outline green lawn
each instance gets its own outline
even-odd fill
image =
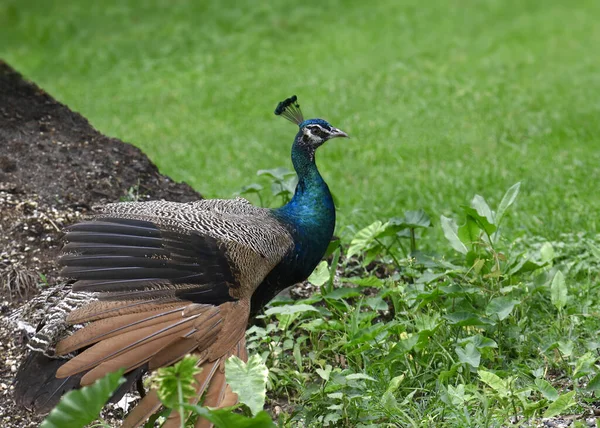
[[[504,190],[519,180],[524,187],[511,223],[530,233],[553,237],[564,231],[596,230],[600,202],[597,191],[599,176],[600,55],[599,3],[595,0],[572,2],[556,0],[538,1],[382,1],[372,4],[362,1],[289,1],[275,2],[193,1],[104,2],[55,1],[6,0],[0,4],[0,56],[59,99],[88,118],[100,131],[140,146],[168,176],[188,182],[207,197],[229,197],[243,185],[256,181],[256,170],[290,165],[289,148],[295,129],[271,114],[278,100],[297,93],[306,116],[322,116],[352,135],[352,140],[332,142],[319,152],[319,166],[339,201],[341,233],[346,225],[364,226],[375,219],[401,214],[406,209],[424,208],[437,221],[440,214],[450,215],[476,192],[497,203]]]

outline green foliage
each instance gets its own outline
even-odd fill
[[[259,183],[253,183],[242,187],[237,194],[241,196],[248,197],[257,196],[259,205],[266,207],[272,207],[285,204],[290,201],[293,196],[297,182],[297,177],[294,171],[288,169],[283,167],[273,169],[265,170],[259,170],[256,174],[260,177],[264,177],[265,181],[269,182],[270,194],[269,196],[265,190],[265,187]]]
[[[332,242],[327,259],[320,263],[308,280],[319,289],[309,297],[291,302],[285,299],[275,300],[247,332],[248,348],[252,356],[246,365],[234,357],[227,362],[226,377],[241,404],[231,409],[215,410],[185,404],[193,392],[197,360],[189,356],[171,368],[161,369],[151,380],[168,409],[178,410],[187,424],[202,416],[218,426],[274,427],[269,414],[262,410],[267,389],[267,409],[277,409],[279,426],[339,427],[396,426],[501,426],[508,420],[531,421],[579,410],[595,400],[600,387],[600,344],[596,333],[600,328],[600,286],[597,273],[600,262],[600,236],[589,234],[564,234],[562,241],[522,235],[514,240],[505,224],[519,193],[518,183],[507,191],[495,211],[478,195],[460,209],[460,226],[450,217],[441,217],[439,229],[448,239],[444,244],[448,254],[442,256],[418,250],[423,231],[432,229],[429,217],[422,211],[407,211],[403,217],[375,222],[352,235],[347,246]]]
[[[178,408],[179,404],[186,401],[195,395],[195,387],[194,389],[195,380],[194,376],[201,371],[197,366],[198,362],[198,358],[188,355],[180,361],[171,366],[158,369],[153,375],[151,379],[151,384],[156,390],[161,401],[165,406],[173,409]]]
[[[259,355],[253,355],[249,357],[247,364],[235,356],[230,357],[226,363],[226,379],[231,388],[234,393],[238,394],[239,401],[244,404],[251,410],[252,414],[257,415],[261,412],[264,406],[266,393],[266,383],[268,374],[268,370],[266,366]]]
[[[343,257],[321,262],[309,280],[320,291],[289,306],[274,303],[248,332],[248,347],[254,352],[259,352],[269,367],[268,395],[275,402],[290,401],[290,408],[279,416],[282,426],[476,426],[500,426],[508,419],[528,420],[569,412],[572,406],[584,406],[600,388],[600,365],[596,356],[600,346],[594,333],[600,326],[594,312],[600,309],[594,253],[598,243],[592,238],[562,242],[556,241],[511,239],[510,229],[504,226],[519,195],[518,183],[507,190],[494,211],[483,196],[476,196],[460,210],[462,216],[459,224],[447,216],[439,221],[453,255],[443,257],[418,251],[404,253],[400,246],[406,230],[427,230],[430,221],[406,221],[420,216],[407,213],[401,220],[377,221],[353,235]],[[571,281],[575,273],[579,279],[577,285]]]
[[[376,221],[356,233],[352,239],[346,255],[347,258],[351,258],[359,254],[363,255],[362,260],[364,264],[368,264],[377,258],[388,256],[396,265],[396,267],[400,267],[396,255],[398,248],[404,256],[413,255],[416,253],[417,249],[416,241],[418,236],[417,231],[425,229],[431,226],[431,221],[429,216],[422,210],[416,211],[406,211],[403,217],[395,217],[384,223],[380,221]],[[409,246],[410,251],[407,251],[402,243],[402,239],[410,239]]]
[[[186,412],[191,412],[191,418],[204,417],[212,422],[218,427],[226,428],[233,426],[260,428],[271,428],[273,424],[268,414],[262,411],[265,398],[265,383],[267,378],[268,370],[258,355],[250,356],[248,363],[245,363],[235,356],[230,357],[226,363],[226,379],[233,392],[237,393],[239,402],[247,406],[255,416],[251,418],[234,413],[232,409],[213,410],[196,405],[191,405],[187,403],[196,393],[194,386],[196,380],[194,376],[201,372],[198,366],[198,358],[188,355],[172,366],[159,369],[151,378],[150,383],[156,390],[161,401],[166,408],[179,411],[183,427],[186,420]]]
[[[276,426],[273,422],[270,415],[266,411],[261,411],[253,417],[246,417],[232,412],[228,410],[212,410],[195,405],[190,405],[186,404],[184,407],[196,414],[212,422],[216,428],[275,428]]]
[[[558,397],[549,405],[547,409],[544,413],[544,417],[549,418],[560,414],[564,412],[569,408],[577,404],[574,399],[576,392],[572,391]]]
[[[120,202],[137,202],[139,201],[141,197],[139,189],[139,187],[140,183],[138,178],[138,182],[136,185],[132,186],[128,189],[127,194],[123,196],[120,198]]]
[[[551,286],[551,299],[552,303],[556,308],[560,310],[566,305],[567,301],[567,288],[565,284],[564,276],[561,271],[557,271],[552,281]]]
[[[59,403],[50,413],[45,419],[40,426],[43,428],[75,428],[84,427],[98,418],[101,410],[112,394],[125,380],[122,376],[123,370],[108,374],[91,385],[84,387],[80,389],[71,391],[64,395]]]

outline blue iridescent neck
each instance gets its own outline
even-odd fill
[[[284,206],[272,210],[272,215],[285,225],[293,236],[295,245],[278,265],[271,271],[252,296],[251,308],[261,308],[282,289],[306,279],[312,272],[324,255],[327,249],[335,228],[335,209],[332,197],[327,185],[321,176],[315,164],[315,148],[302,141],[303,134],[300,130],[295,139],[292,148],[292,161],[298,177],[298,183],[292,200]]]
[[[315,161],[315,149],[302,143],[301,139],[303,135],[300,131],[293,142],[291,157],[293,165],[298,177],[298,183],[293,198],[285,205],[275,210],[276,214],[301,223],[307,223],[318,224],[327,230],[335,226],[335,209],[332,197],[328,187],[318,171]]]
[[[302,141],[303,133],[299,132],[294,141],[292,148],[292,162],[298,177],[298,183],[293,197],[290,202],[280,208],[273,210],[274,215],[288,225],[296,241],[294,268],[299,276],[303,276],[302,280],[309,275],[323,256],[332,237],[335,226],[335,208],[331,194],[327,185],[321,176],[315,163],[315,148]]]

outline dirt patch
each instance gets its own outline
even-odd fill
[[[44,91],[26,80],[5,63],[0,60],[0,317],[0,422],[12,427],[36,426],[40,421],[15,406],[11,399],[12,379],[25,350],[19,334],[6,328],[5,318],[9,312],[37,294],[38,290],[58,283],[56,255],[60,247],[61,229],[91,212],[94,205],[125,200],[163,199],[184,202],[200,199],[200,195],[185,183],[177,183],[160,173],[156,167],[138,148],[114,138],[106,137],[93,128],[86,119],[55,100]]]

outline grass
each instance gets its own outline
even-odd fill
[[[514,231],[501,227],[519,192],[515,184],[493,211],[481,197],[462,210],[460,228],[449,218],[441,222],[449,245],[457,250],[453,256],[440,258],[415,251],[410,258],[402,257],[397,240],[408,229],[423,230],[430,220],[409,212],[405,219],[420,219],[404,225],[376,222],[357,233],[344,253],[353,257],[324,261],[309,280],[320,289],[309,297],[291,302],[285,298],[272,303],[259,324],[248,330],[249,349],[262,355],[270,369],[269,380],[271,404],[284,405],[279,426],[395,427],[469,427],[534,426],[538,420],[566,414],[593,415],[600,389],[600,346],[597,336],[600,326],[600,234],[563,234],[559,241],[514,238]],[[577,420],[574,426],[588,426]]]
[[[239,426],[275,428],[270,416],[262,411],[266,394],[268,407],[280,427],[473,427],[536,426],[540,419],[569,414],[584,416],[594,415],[600,391],[600,275],[600,234],[563,234],[557,242],[532,237],[514,238],[513,231],[502,226],[519,197],[518,183],[509,189],[499,204],[492,209],[481,196],[461,208],[460,226],[445,216],[440,221],[447,241],[438,244],[456,249],[451,256],[441,257],[414,250],[409,257],[404,256],[399,241],[414,235],[412,246],[418,249],[430,227],[430,218],[422,211],[406,213],[403,222],[375,222],[356,233],[348,246],[338,246],[309,278],[314,290],[307,298],[294,300],[279,295],[248,331],[246,337],[250,358],[247,365],[235,357],[227,361],[227,380],[243,404],[236,412],[179,405],[194,394],[195,359],[191,356],[171,368],[161,369],[151,380],[168,410],[210,418],[220,428]],[[66,400],[52,413],[78,420],[84,417]],[[88,390],[85,396],[98,409],[107,396]],[[255,414],[252,422],[238,413]],[[589,426],[575,419],[574,428]]]
[[[166,174],[188,182],[207,197],[229,197],[243,185],[255,180],[255,170],[290,165],[288,151],[294,129],[271,114],[277,101],[296,92],[307,116],[323,116],[352,135],[351,141],[329,143],[319,154],[319,166],[338,198],[340,211],[339,232],[352,223],[363,227],[374,218],[386,218],[404,210],[422,208],[434,215],[445,214],[475,192],[497,199],[512,182],[523,181],[523,196],[515,224],[530,232],[554,238],[564,231],[596,230],[600,199],[596,197],[600,156],[597,146],[600,80],[598,55],[591,55],[600,41],[600,31],[596,23],[600,5],[592,0],[572,4],[561,1],[462,1],[451,7],[445,2],[383,1],[374,6],[360,1],[245,3],[226,1],[133,2],[109,1],[95,4],[75,1],[50,2],[41,9],[35,1],[7,0],[0,7],[0,56],[66,104],[85,115],[101,131],[141,146]]]
[[[269,408],[282,407],[278,422],[284,426],[501,426],[511,420],[522,426],[542,416],[592,411],[600,389],[599,298],[600,240],[597,234],[600,203],[597,187],[600,178],[599,123],[600,58],[594,53],[600,41],[599,2],[467,0],[455,2],[380,1],[376,6],[357,1],[259,3],[158,1],[127,5],[122,2],[52,2],[42,9],[34,1],[6,1],[0,7],[0,56],[66,104],[81,112],[100,130],[138,145],[170,176],[190,183],[207,197],[228,197],[253,181],[269,185],[269,176],[256,177],[256,170],[288,165],[293,129],[271,114],[276,102],[296,92],[307,116],[322,116],[352,135],[351,141],[333,142],[319,151],[319,166],[337,197],[343,246],[310,278],[318,291],[303,301],[276,300],[247,335],[251,353],[260,355],[269,368]],[[518,198],[503,197],[507,188],[521,181]],[[501,200],[515,202],[500,222]],[[410,251],[412,227],[418,252]]]

